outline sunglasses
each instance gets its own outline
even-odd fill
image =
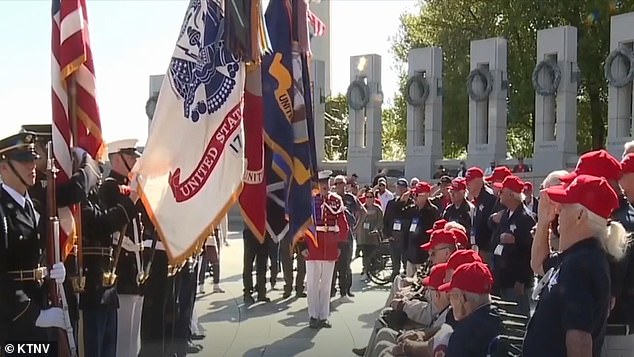
[[[372,199],[375,197],[371,195],[366,195],[366,197],[365,195],[366,199]]]

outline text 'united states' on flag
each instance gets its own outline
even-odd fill
[[[188,6],[169,67],[161,88],[147,143],[143,155],[133,169],[138,192],[150,216],[165,247],[172,265],[180,264],[202,245],[208,236],[212,227],[217,225],[236,201],[240,193],[245,166],[243,144],[243,93],[245,82],[245,64],[225,47],[223,36],[223,14],[219,2],[210,0],[192,0]]]

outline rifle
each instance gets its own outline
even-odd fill
[[[48,234],[48,260],[50,265],[61,262],[59,235],[59,219],[57,215],[56,192],[56,187],[55,183],[57,168],[55,167],[52,149],[52,144],[50,141],[47,146],[47,208],[49,217]],[[51,281],[49,283],[49,293],[53,306],[62,308],[64,312],[64,316],[66,327],[65,329],[57,329],[59,346],[58,353],[59,356],[68,357],[68,356],[75,357],[77,354],[71,321],[70,320],[67,302],[64,289],[62,284]]]

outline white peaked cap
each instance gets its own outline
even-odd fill
[[[332,177],[333,172],[330,170],[323,170],[318,173],[318,179],[321,180],[325,180],[330,178],[331,175]]]
[[[138,140],[136,139],[123,139],[125,140],[120,140],[112,142],[108,144],[107,145],[108,152],[109,154],[113,154],[119,152],[123,150],[135,151]]]

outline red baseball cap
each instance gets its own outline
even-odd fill
[[[571,173],[560,178],[560,182],[570,183],[579,175],[588,175],[602,177],[608,180],[619,180],[622,175],[622,168],[621,163],[605,150],[592,151],[584,154],[580,156],[575,170]]]
[[[466,171],[465,178],[467,182],[471,181],[472,179],[479,178],[483,178],[484,174],[483,170],[478,167],[471,167]]]
[[[433,231],[438,230],[442,230],[448,222],[444,219],[440,219],[436,221],[435,221],[432,228],[426,231],[426,233],[431,234]]]
[[[422,280],[422,285],[436,289],[437,289],[444,284],[444,281],[447,269],[447,264],[445,263],[435,264],[431,269],[430,274]]]
[[[454,252],[450,257],[447,262],[447,268],[452,270],[456,270],[460,266],[464,264],[476,262],[482,262],[482,260],[478,253],[470,249],[460,250]]]
[[[466,184],[466,180],[463,178],[454,178],[456,179],[452,180],[451,187],[450,185],[449,190],[458,191],[464,191],[467,189]]]
[[[487,265],[481,262],[474,262],[461,265],[455,271],[450,282],[442,285],[437,290],[447,292],[453,289],[458,289],[467,292],[478,294],[483,294],[490,293],[493,283],[493,279],[490,271]]]
[[[634,154],[629,154],[625,156],[621,162],[622,174],[633,173],[634,173]]]
[[[523,186],[524,191],[533,191],[533,187],[534,188],[532,183],[527,181],[528,182],[524,182],[524,188]]]
[[[470,243],[466,233],[460,229],[456,228],[450,228],[449,230],[451,231],[454,236],[456,243],[459,247],[463,249],[467,249],[470,248]]]
[[[512,174],[511,170],[508,167],[504,166],[497,166],[499,167],[495,167],[491,175],[484,179],[488,182],[502,182],[507,176],[511,176]]]
[[[524,188],[524,184],[519,177],[512,175],[505,177],[503,181],[500,183],[496,182],[492,184],[498,188],[505,188],[517,193],[522,193],[522,192]]]
[[[438,245],[443,244],[455,245],[456,241],[455,237],[451,230],[442,229],[440,230],[436,230],[432,232],[430,241],[421,245],[420,247],[425,250],[430,250]]]
[[[419,182],[415,187],[413,191],[417,194],[426,193],[430,193],[431,191],[431,186],[429,183],[425,182]]]
[[[587,175],[579,175],[568,185],[563,185],[553,186],[545,190],[551,200],[559,203],[568,204],[578,203],[584,206],[594,213],[606,219],[610,217],[614,209],[618,208],[619,204],[619,200],[617,195],[605,178]]]

